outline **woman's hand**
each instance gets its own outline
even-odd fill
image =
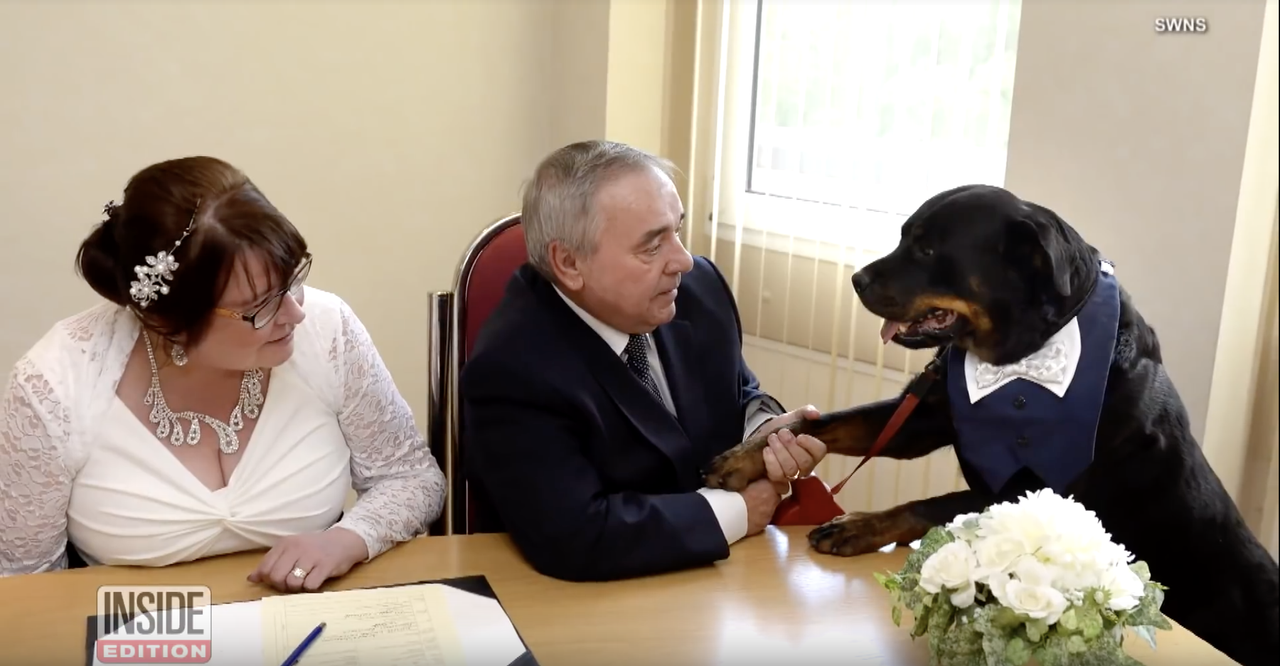
[[[281,592],[315,591],[328,579],[344,575],[356,564],[368,558],[368,550],[363,538],[346,528],[335,527],[323,532],[289,536],[282,539],[264,555],[257,569],[247,577],[250,582],[259,583],[264,582]]]

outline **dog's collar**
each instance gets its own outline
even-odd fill
[[[1073,307],[1063,319],[1063,324],[1059,328],[1074,320],[1092,298],[1094,293],[1097,288],[1099,277],[1095,275],[1095,279],[1086,293]],[[1099,272],[1103,274],[1114,275],[1114,263],[1102,257],[1099,261]]]

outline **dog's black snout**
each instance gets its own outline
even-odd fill
[[[854,291],[859,294],[863,292],[871,282],[870,276],[864,271],[856,271],[852,277],[852,283]]]

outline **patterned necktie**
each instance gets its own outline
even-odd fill
[[[660,403],[663,402],[660,392],[650,370],[647,353],[647,345],[644,335],[631,335],[624,349],[626,365]]]

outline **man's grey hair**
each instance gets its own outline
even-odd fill
[[[595,251],[601,221],[595,210],[596,195],[601,187],[619,176],[649,168],[656,169],[674,181],[676,169],[669,160],[621,143],[601,140],[593,140],[573,143],[555,151],[540,163],[524,189],[521,216],[529,262],[542,276],[554,281],[549,247],[555,240],[578,257],[588,257]]]

